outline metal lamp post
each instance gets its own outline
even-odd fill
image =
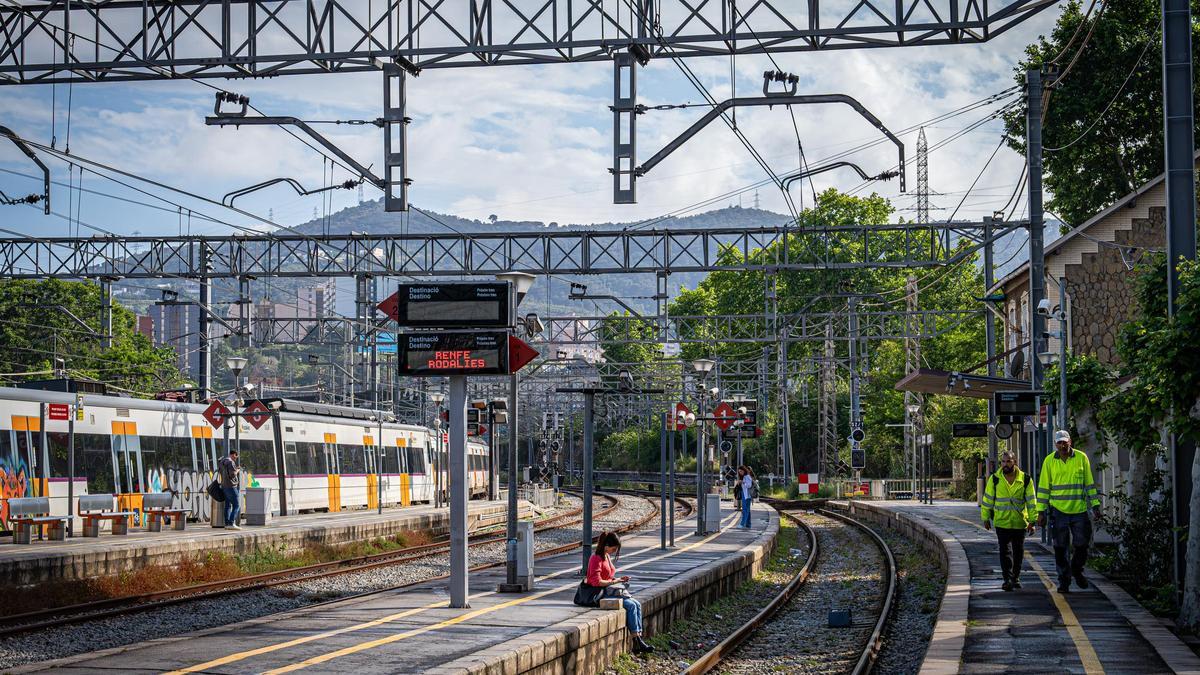
[[[240,420],[241,392],[240,375],[247,363],[247,359],[239,356],[227,358],[226,364],[232,373],[234,378],[234,400],[235,408],[234,412],[235,446],[239,454],[239,462],[240,460]]]
[[[705,460],[705,441],[704,424],[706,391],[704,387],[709,373],[715,368],[716,362],[711,359],[695,359],[691,365],[700,378],[700,385],[698,389],[698,410],[697,414],[698,422],[696,428],[697,435],[696,442],[696,478],[697,513],[698,517],[696,535],[703,536],[706,532],[706,490],[704,466]]]
[[[441,482],[442,426],[442,411],[446,396],[440,392],[433,392],[429,397],[436,409],[435,419],[433,424],[436,434],[436,439],[434,461],[434,508],[441,508]]]
[[[519,375],[514,372],[510,377],[508,439],[508,484],[506,534],[507,539],[506,552],[506,582],[500,585],[498,590],[502,592],[519,592],[526,590],[517,582],[517,494],[518,444],[519,432],[518,425],[519,403],[518,399]],[[511,309],[511,325],[516,326],[516,310],[536,279],[533,275],[519,272],[509,272],[496,275],[497,280],[510,282],[516,295],[516,301]]]

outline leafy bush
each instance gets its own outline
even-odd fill
[[[1176,610],[1172,580],[1172,536],[1171,491],[1166,482],[1166,472],[1156,466],[1143,477],[1142,483],[1132,495],[1127,494],[1124,483],[1108,494],[1108,505],[1100,527],[1112,535],[1117,544],[1103,549],[1093,560],[1093,566],[1116,579],[1152,611],[1162,614],[1171,614]],[[1157,445],[1149,449],[1159,458],[1165,453],[1162,447]]]

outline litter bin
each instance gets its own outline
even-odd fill
[[[254,526],[266,526],[271,518],[271,487],[247,487],[245,491],[245,508],[244,512],[246,525]]]
[[[225,526],[224,513],[224,502],[219,502],[210,497],[210,523],[212,528],[222,528]]]
[[[705,531],[712,533],[719,531],[721,522],[721,502],[719,494],[706,494],[705,515]]]

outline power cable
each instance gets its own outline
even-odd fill
[[[1000,141],[974,180],[963,195],[961,200],[947,219],[949,221],[953,221],[957,213],[964,203],[971,192],[982,177],[1001,148],[1008,139],[1007,135],[1002,135]]]
[[[1147,54],[1149,47],[1155,40],[1161,31],[1160,27],[1146,42],[1141,53],[1124,79],[1117,91],[1099,115],[1090,125],[1071,141],[1059,147],[1043,148],[1043,152],[1055,152],[1067,149],[1075,144],[1089,134],[1095,126],[1105,119],[1106,115],[1119,98]]]

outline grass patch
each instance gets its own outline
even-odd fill
[[[261,548],[247,554],[231,555],[220,552],[208,552],[185,558],[173,565],[152,565],[122,574],[79,580],[58,581],[13,588],[6,591],[6,601],[1,612],[5,616],[43,609],[116,598],[136,597],[187,586],[270,572],[400,550],[432,543],[433,538],[423,531],[404,531],[394,535],[341,545],[314,544],[289,554],[280,547]]]

